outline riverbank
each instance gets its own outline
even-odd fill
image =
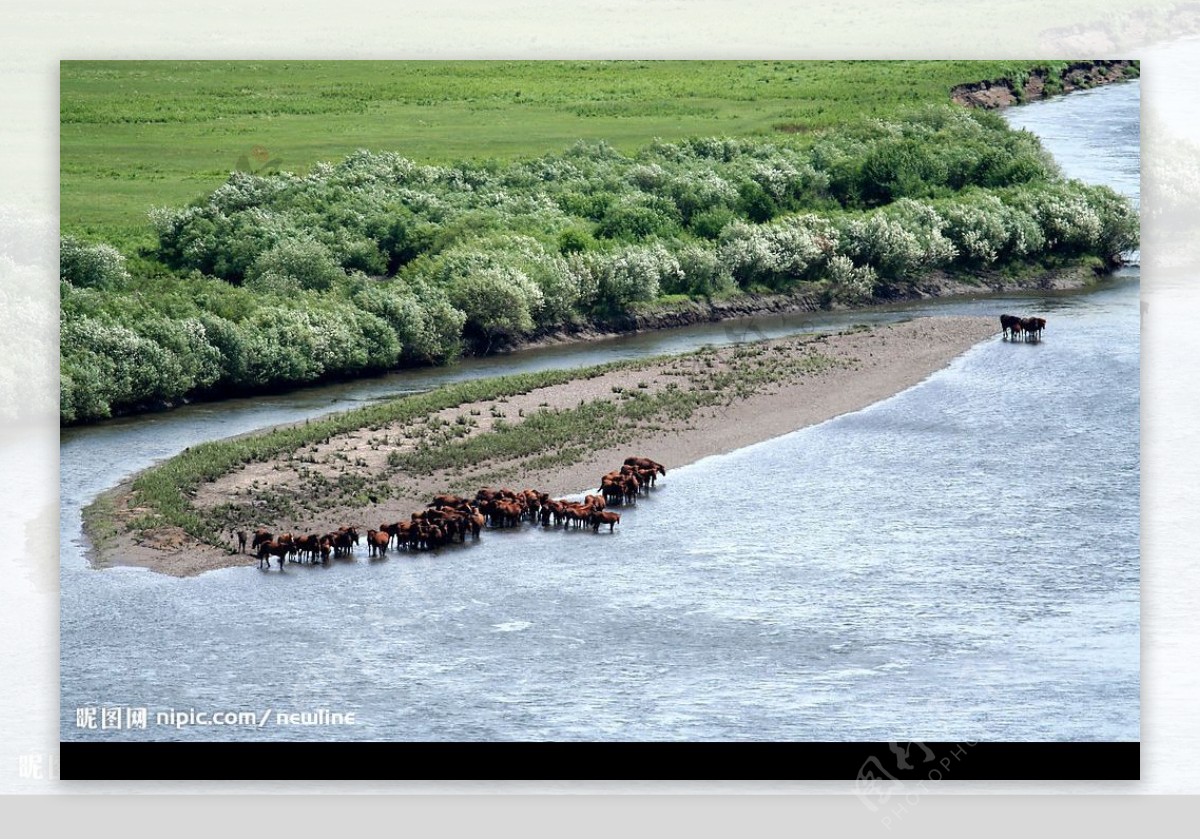
[[[1004,77],[955,86],[951,91],[951,99],[961,105],[993,110],[1044,99],[1054,96],[1136,78],[1141,74],[1138,62],[1127,60],[1074,61],[1057,73],[1044,68],[1035,68],[1020,78]]]
[[[678,328],[704,323],[716,323],[758,316],[827,311],[849,311],[925,299],[972,298],[1038,290],[1079,290],[1091,287],[1112,273],[1093,262],[1051,269],[1032,269],[1018,276],[997,271],[959,272],[931,271],[895,297],[875,297],[855,308],[827,301],[822,283],[805,284],[790,293],[770,294],[742,294],[725,299],[660,302],[644,305],[619,317],[582,323],[543,333],[501,348],[499,353],[511,353],[540,347],[601,340],[643,331]]]
[[[471,493],[481,485],[535,487],[556,497],[594,489],[600,476],[633,452],[647,454],[670,469],[778,436],[868,406],[916,384],[999,329],[991,318],[937,317],[828,334],[799,336],[591,368],[451,386],[321,421],[198,446],[103,495],[84,512],[94,565],[134,565],[181,577],[255,562],[250,556],[233,553],[226,539],[231,528],[312,533],[352,523],[366,528],[406,518],[438,492]]]
[[[855,307],[828,301],[823,283],[811,283],[786,293],[744,293],[726,298],[706,300],[656,301],[619,316],[577,322],[491,348],[489,353],[465,351],[464,357],[503,356],[541,348],[603,341],[634,333],[681,328],[704,323],[716,323],[765,316],[826,311],[844,312],[927,299],[972,299],[1017,292],[1082,290],[1096,285],[1112,273],[1096,261],[1086,260],[1070,266],[1032,267],[1021,273],[994,271],[959,272],[929,271],[908,288],[892,297],[874,297]],[[161,400],[126,411],[113,412],[113,419],[171,411],[185,405],[217,403],[225,400],[284,393],[297,389],[295,384],[278,384],[274,386],[242,390],[229,388],[216,392],[193,394],[177,400]],[[355,381],[362,376],[329,376],[307,383],[305,387]],[[66,427],[88,425],[80,422]]]

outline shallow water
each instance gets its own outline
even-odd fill
[[[758,319],[566,348],[258,400],[202,406],[69,432],[62,436],[62,738],[319,740],[656,739],[1137,739],[1139,730],[1138,273],[1130,270],[1099,292],[946,303],[838,317]],[[488,532],[479,544],[429,554],[265,573],[240,567],[181,581],[138,569],[90,570],[82,553],[78,510],[100,490],[191,443],[345,407],[353,402],[460,377],[576,364],[847,323],[892,319],[919,312],[1042,312],[1050,323],[1040,345],[985,341],[917,387],[861,412],[669,473],[653,496],[625,512],[616,533]],[[1113,87],[1009,112],[1043,138],[1062,162],[1087,150],[1099,126],[1123,125],[1124,154],[1080,177],[1137,190],[1137,84]],[[169,726],[155,724],[156,711],[306,711],[321,708],[357,715],[353,726]],[[147,729],[117,732],[76,728],[77,706],[148,707]]]

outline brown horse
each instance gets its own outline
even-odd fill
[[[316,534],[311,534],[296,541],[296,546],[302,560],[306,554],[310,562],[315,563],[320,546],[320,535]]]
[[[386,528],[381,528],[381,530],[386,530],[395,540],[397,549],[408,545],[413,526],[411,520],[407,522],[403,521],[399,521]]]
[[[282,571],[286,556],[295,549],[291,541],[285,542],[275,540],[262,543],[258,546],[257,553],[260,568],[264,567],[269,570],[270,566],[270,558],[273,556],[277,558],[281,572]]]
[[[650,469],[664,476],[666,475],[666,470],[664,466],[646,457],[632,456],[625,459],[624,465],[632,466],[644,469]]]
[[[602,497],[609,503],[616,504],[621,504],[624,500],[624,489],[623,484],[615,480],[604,482],[600,489]]]
[[[636,475],[626,475],[623,485],[624,497],[623,501],[626,503],[636,503],[638,495],[640,491],[641,484]]]
[[[251,546],[253,551],[257,551],[260,545],[270,542],[274,539],[274,534],[264,529],[259,528],[255,532]]]
[[[367,533],[367,541],[370,557],[380,556],[381,558],[387,551],[391,541],[391,534],[385,531],[377,531],[373,529],[369,529]]]
[[[1021,326],[1029,340],[1035,341],[1040,341],[1041,334],[1045,327],[1046,323],[1045,319],[1038,317],[1032,317],[1021,320]]]
[[[338,530],[334,536],[333,540],[334,556],[336,557],[351,554],[354,546],[358,545],[359,539],[358,529],[347,526]]]
[[[599,529],[602,524],[609,524],[611,534],[614,528],[620,521],[620,514],[614,511],[593,511],[588,520],[593,527],[593,531],[598,533]]]
[[[1003,338],[1010,338],[1014,327],[1020,324],[1020,317],[1004,314],[1000,315]]]
[[[439,547],[445,544],[448,540],[446,533],[442,528],[437,525],[430,525],[424,535],[424,541],[427,548],[432,549]]]
[[[524,507],[515,501],[500,501],[494,503],[494,508],[492,516],[492,527],[517,527],[524,513]]]

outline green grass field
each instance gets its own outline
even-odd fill
[[[731,136],[806,131],[840,124],[863,115],[889,115],[924,102],[944,102],[955,84],[1021,73],[1039,62],[640,61],[480,62],[148,62],[68,61],[61,64],[61,216],[63,233],[113,243],[129,254],[152,241],[145,215],[151,206],[184,204],[220,185],[233,169],[306,171],[317,161],[335,160],[358,148],[395,151],[421,162],[442,163],[465,159],[518,159],[563,150],[578,139],[603,139],[628,153],[656,138],[671,140],[698,135]]]

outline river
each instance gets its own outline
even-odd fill
[[[207,404],[63,432],[61,448],[61,719],[63,739],[358,740],[692,739],[869,740],[903,736],[933,740],[1136,740],[1139,736],[1139,277],[1134,267],[1092,292],[939,302],[850,314],[761,318],[531,352],[266,398]],[[193,443],[311,416],[454,379],[559,367],[926,313],[994,314],[1000,311],[1041,312],[1050,323],[1040,345],[984,342],[920,385],[858,413],[671,472],[653,496],[625,515],[617,534],[488,533],[477,547],[264,574],[250,566],[180,580],[133,568],[90,569],[80,528],[80,509],[105,488]],[[1010,110],[1009,120],[1040,135],[1067,173],[1138,196],[1138,83],[1128,83]],[[153,714],[166,710],[354,712],[350,726],[159,726]],[[148,707],[149,727],[118,732],[77,728],[77,707]]]

